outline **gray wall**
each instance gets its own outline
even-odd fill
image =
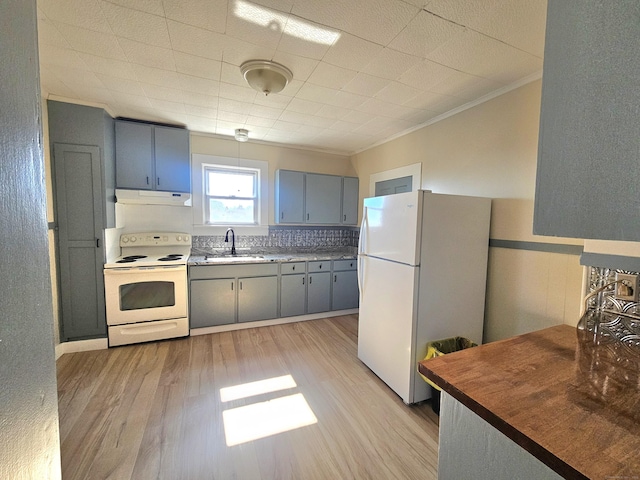
[[[46,203],[42,144],[36,25],[36,0],[0,0],[1,21],[0,56],[0,189],[0,264],[3,280],[0,284],[1,317],[0,322],[0,478],[60,478],[60,449],[59,442],[51,292],[47,238]]]

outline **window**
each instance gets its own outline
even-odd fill
[[[214,225],[222,224],[255,225],[259,224],[259,197],[260,173],[258,169],[217,165],[204,165],[204,196],[203,194],[205,224]]]

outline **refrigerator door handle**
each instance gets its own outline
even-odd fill
[[[366,223],[368,222],[367,213],[368,209],[365,205],[363,208],[363,216],[359,234],[358,254],[364,253],[364,244],[366,233]]]

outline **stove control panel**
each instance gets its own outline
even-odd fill
[[[143,233],[134,233],[121,235],[120,240],[120,247],[141,246],[176,246],[178,245],[191,246],[191,237],[188,233],[166,232],[147,232]]]

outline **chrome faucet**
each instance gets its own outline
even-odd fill
[[[229,232],[231,232],[232,238],[231,256],[232,255],[236,255],[235,240],[235,233],[233,229],[232,228],[228,228],[226,232],[225,238],[224,240],[227,244],[229,241]]]

